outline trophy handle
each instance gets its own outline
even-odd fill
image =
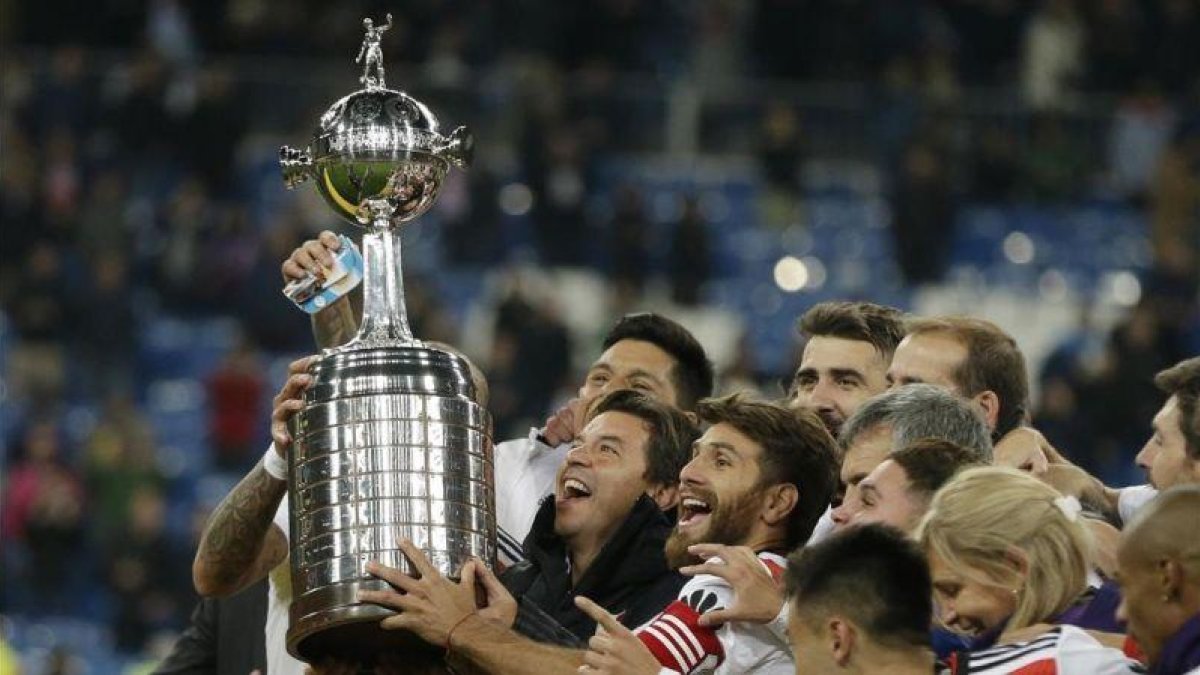
[[[301,150],[285,145],[280,147],[279,156],[279,161],[286,188],[291,189],[312,178],[312,164],[309,149]]]
[[[465,126],[459,126],[449,135],[444,143],[437,151],[438,156],[448,161],[459,170],[466,170],[472,162],[475,142],[472,134]]]

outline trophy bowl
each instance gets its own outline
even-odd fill
[[[302,151],[283,146],[280,156],[285,182],[290,188],[308,179],[314,180],[318,191],[334,212],[352,224],[370,226],[384,212],[393,226],[419,217],[432,206],[450,166],[465,170],[473,157],[473,136],[462,126],[446,136],[441,135],[437,117],[425,106],[403,92],[382,88],[356,91],[334,103],[321,117],[311,147]]]
[[[384,631],[378,624],[394,611],[357,601],[358,590],[391,588],[365,571],[372,559],[411,574],[415,572],[396,544],[402,537],[412,541],[444,576],[456,578],[463,563],[473,557],[495,566],[496,542],[491,424],[464,358],[418,341],[409,328],[404,301],[398,226],[425,213],[432,205],[450,168],[466,169],[472,158],[473,138],[463,126],[444,136],[434,113],[408,94],[386,88],[379,41],[392,22],[376,27],[368,18],[360,61],[365,55],[362,89],[339,99],[321,116],[310,145],[303,150],[281,147],[280,162],[284,183],[290,189],[310,180],[336,215],[364,229],[363,316],[358,334],[346,344],[325,351],[309,370],[314,382],[304,393],[305,408],[289,422],[293,438],[288,477],[291,596],[287,651],[311,663],[329,657],[373,663],[381,651],[400,653],[413,664],[439,658],[441,653],[405,631]]]

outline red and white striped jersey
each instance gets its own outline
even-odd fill
[[[1059,625],[1036,638],[1025,642],[1000,645],[976,652],[961,652],[953,654],[942,671],[942,675],[1072,675],[1077,673],[1091,675],[1125,675],[1146,672],[1142,665],[1126,656],[1121,650],[1106,647],[1082,629],[1067,625]]]
[[[656,617],[636,630],[637,635],[656,657],[664,670],[689,675],[704,673],[719,675],[749,673],[768,675],[792,675],[794,671],[793,659],[789,650],[777,640],[764,624],[733,622],[716,627],[703,627],[698,624],[699,617],[706,612],[729,606],[733,597],[733,590],[724,579],[710,575],[698,575],[687,582],[680,592],[678,598]],[[786,565],[784,557],[770,553],[758,553],[758,559],[778,582]]]

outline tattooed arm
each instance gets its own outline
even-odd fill
[[[272,522],[287,488],[286,482],[272,477],[260,461],[215,509],[203,533],[193,565],[193,580],[196,590],[203,596],[222,596],[231,594],[261,579],[287,557],[287,536]],[[303,407],[302,394],[312,381],[306,370],[316,356],[293,361],[289,366],[289,378],[274,399],[271,427],[274,451],[286,458],[292,440],[287,430],[287,421]]]
[[[284,534],[272,521],[287,488],[286,482],[271,478],[260,462],[226,497],[212,514],[201,539],[193,565],[193,583],[201,596],[224,596],[237,592],[262,578],[287,557],[287,540]]]

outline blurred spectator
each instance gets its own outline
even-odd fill
[[[1083,75],[1085,27],[1073,0],[1043,0],[1040,7],[1027,24],[1023,42],[1023,60],[1021,86],[1025,101],[1034,108],[1040,110],[1064,108],[1071,104],[1078,80]]]
[[[18,341],[12,348],[9,360],[9,379],[15,398],[42,401],[54,401],[61,391],[65,369],[63,345],[68,334],[68,291],[63,270],[62,252],[53,243],[44,240],[37,243],[26,260],[21,276],[13,285],[8,310]]]
[[[583,244],[588,238],[588,221],[585,209],[588,181],[579,129],[566,125],[560,125],[545,133],[545,143],[535,151],[542,157],[534,164],[536,173],[531,176],[531,186],[534,192],[533,222],[540,260],[548,266],[580,265],[584,258]]]
[[[1128,92],[1143,73],[1146,47],[1143,43],[1146,37],[1146,19],[1138,3],[1133,0],[1104,0],[1082,3],[1087,20],[1086,39],[1086,51],[1087,83],[1093,91],[1108,92]]]
[[[77,140],[70,130],[63,126],[50,131],[46,142],[45,163],[42,167],[42,179],[41,194],[45,211],[46,223],[54,238],[61,241],[68,240],[77,218],[81,201],[83,177],[78,154]]]
[[[30,422],[22,437],[21,455],[12,466],[5,485],[2,511],[3,539],[10,555],[14,546],[28,554],[28,558],[18,565],[11,584],[31,594],[29,607],[52,613],[70,607],[71,591],[78,588],[79,574],[87,568],[80,564],[81,543],[84,539],[84,493],[81,480],[62,455],[61,432],[55,423],[46,418]]]
[[[253,265],[240,291],[233,297],[226,298],[228,308],[233,309],[240,318],[250,340],[264,350],[273,353],[313,353],[314,345],[308,316],[289,302],[280,300],[283,284],[280,274],[280,266],[297,244],[304,240],[303,234],[290,224],[297,221],[292,213],[282,213],[280,219],[267,228],[259,245]]]
[[[98,172],[89,183],[84,205],[81,210],[76,240],[81,254],[91,263],[102,257],[112,255],[127,257],[131,250],[131,227],[126,215],[129,208],[129,194],[125,176],[117,168],[107,168]]]
[[[258,458],[264,438],[263,425],[270,412],[263,409],[266,385],[262,376],[263,369],[260,356],[251,342],[243,337],[230,350],[206,382],[209,415],[208,430],[216,469],[236,474],[245,473]]]
[[[1117,325],[1112,332],[1108,349],[1108,369],[1103,373],[1097,394],[1097,408],[1091,419],[1098,433],[1115,444],[1116,449],[1137,448],[1144,442],[1141,424],[1154,416],[1162,398],[1153,383],[1153,375],[1190,355],[1182,352],[1180,337],[1165,327],[1152,298],[1144,297],[1127,318]]]
[[[1161,252],[1181,242],[1195,251],[1200,251],[1200,184],[1200,124],[1194,119],[1179,129],[1161,158],[1153,185],[1150,202],[1151,234],[1154,249],[1161,257]]]
[[[185,153],[191,167],[204,182],[209,192],[221,197],[229,196],[232,189],[239,187],[237,179],[240,168],[236,160],[236,151],[241,143],[247,126],[245,100],[240,97],[228,71],[210,66],[199,73],[194,105],[180,124],[181,138],[186,148]]]
[[[1023,172],[1025,179],[1025,193],[1038,201],[1058,202],[1078,195],[1085,175],[1086,158],[1083,150],[1064,126],[1062,117],[1056,113],[1043,112],[1034,116],[1031,123],[1030,140],[1023,160]]]
[[[1109,167],[1114,185],[1121,193],[1138,198],[1139,204],[1149,188],[1175,125],[1176,115],[1171,107],[1152,82],[1143,80],[1137,90],[1123,99],[1114,116],[1109,142]]]
[[[148,4],[146,27],[147,40],[152,48],[172,65],[176,67],[190,67],[198,57],[198,51],[187,11],[178,0],[151,0]]]
[[[203,182],[193,176],[183,181],[172,194],[163,217],[164,249],[159,260],[159,274],[164,294],[174,307],[195,312],[211,308],[212,304],[220,300],[217,285],[222,280],[219,276],[206,274],[210,266],[222,262],[204,258],[207,240],[215,228],[216,211]]]
[[[1197,84],[1196,66],[1200,61],[1200,8],[1193,0],[1165,0],[1150,5],[1152,16],[1152,38],[1149,48],[1149,66],[1152,76],[1168,95],[1180,95]]]
[[[1000,124],[986,126],[980,133],[978,144],[971,155],[973,163],[971,174],[970,195],[975,199],[985,202],[1004,202],[1012,199],[1016,193],[1020,169],[1017,138],[1011,130]]]
[[[96,425],[89,435],[85,449],[84,475],[91,506],[89,511],[94,529],[93,533],[100,542],[105,542],[125,528],[130,521],[132,498],[142,488],[161,488],[166,480],[157,464],[155,440],[149,425],[130,398],[114,394],[105,401]]]
[[[149,634],[155,630],[178,625],[184,609],[183,599],[189,598],[191,589],[189,556],[167,534],[165,529],[166,507],[163,495],[154,488],[142,487],[132,495],[128,526],[112,540],[106,556],[107,580],[116,597],[115,635],[117,649],[123,653],[136,654],[141,650]]]
[[[95,399],[102,400],[110,395],[130,394],[133,388],[134,362],[136,356],[138,323],[134,308],[126,260],[119,251],[97,258],[90,267],[91,278],[72,303],[75,313],[74,323],[79,329],[73,337],[75,352],[79,357],[84,376],[85,387]]]
[[[954,235],[956,211],[944,157],[931,142],[920,140],[913,142],[906,152],[893,188],[892,207],[892,231],[897,260],[907,283],[915,285],[939,281],[943,276]]]
[[[1021,45],[1021,35],[1025,20],[1025,3],[1014,0],[991,0],[987,2],[960,2],[942,3],[941,9],[946,13],[948,21],[953,25],[958,37],[958,71],[966,85],[993,86],[1013,81]]]
[[[84,78],[88,53],[77,45],[66,45],[54,50],[48,73],[44,77],[44,83],[35,90],[27,121],[37,139],[46,140],[54,130],[61,130],[74,138],[83,139],[92,129],[91,110],[96,93]]]
[[[670,274],[671,294],[674,302],[687,306],[697,305],[700,301],[700,293],[702,288],[712,275],[712,265],[710,238],[707,224],[695,197],[684,198],[681,216],[672,233],[671,245]]]
[[[1101,463],[1114,457],[1097,457],[1097,449],[1092,431],[1093,427],[1089,422],[1092,413],[1079,398],[1082,392],[1065,377],[1056,376],[1042,381],[1039,406],[1033,416],[1034,425],[1054,447],[1067,454],[1074,461],[1095,474],[1108,475]]]
[[[802,128],[798,114],[793,107],[776,102],[768,105],[762,117],[758,153],[758,159],[765,182],[761,217],[766,225],[784,227],[794,222],[800,188],[800,171],[803,154]]]
[[[619,187],[613,195],[613,217],[611,226],[610,263],[611,278],[618,294],[634,298],[640,297],[650,268],[647,236],[649,227],[645,214],[643,193],[636,187],[627,183]]]
[[[552,398],[570,373],[571,340],[565,325],[552,309],[529,299],[519,282],[514,280],[500,304],[496,307],[493,349],[489,361],[488,376],[491,389],[491,409],[495,417],[495,432],[497,437],[522,437],[530,427],[541,423],[551,408]]]
[[[474,265],[494,264],[502,258],[503,232],[501,228],[499,203],[500,186],[497,176],[486,166],[472,167],[469,178],[458,172],[451,172],[445,180],[435,208],[437,213],[444,221],[441,226],[441,239],[447,260],[453,264]]]
[[[129,159],[148,159],[152,151],[159,151],[170,129],[170,122],[165,109],[165,100],[167,93],[167,73],[162,62],[151,53],[143,52],[128,67],[128,71],[120,82],[122,87],[114,93],[115,99],[107,114],[106,125],[115,130],[117,145],[121,155]]]
[[[0,237],[3,241],[5,253],[0,259],[0,302],[11,303],[14,289],[36,243],[48,236],[44,229],[44,220],[38,185],[40,159],[30,138],[18,127],[11,124],[12,117],[0,113],[0,132],[5,140],[5,151],[0,154]]]

